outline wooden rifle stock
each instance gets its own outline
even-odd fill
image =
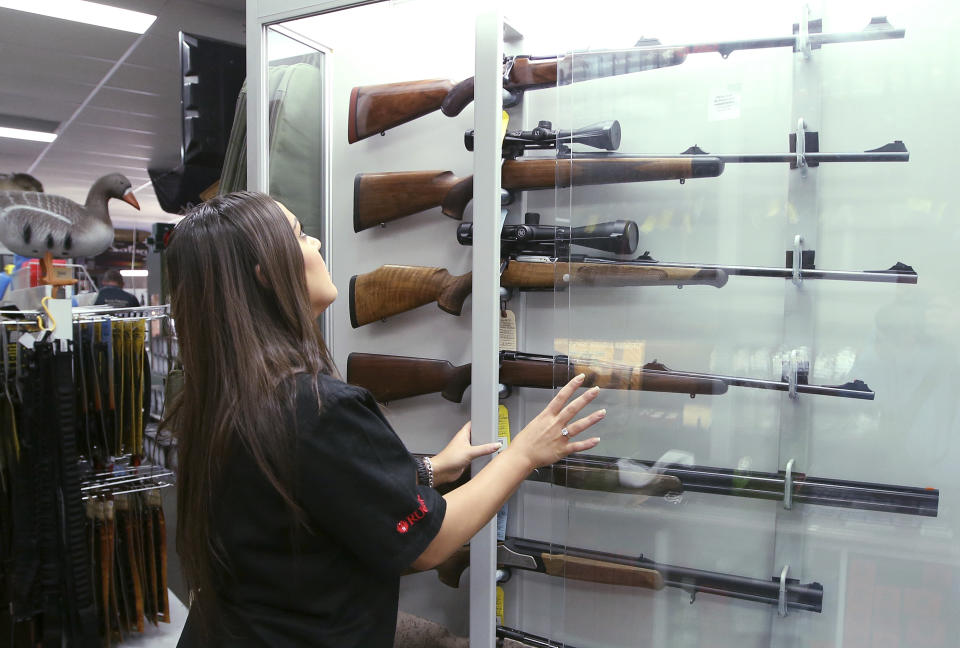
[[[365,387],[372,392],[378,401],[385,402],[414,396],[440,392],[443,397],[454,402],[461,402],[465,391],[471,380],[471,365],[467,364],[457,367],[448,361],[361,353],[352,353],[348,356],[347,367],[347,382]]]
[[[348,120],[348,142],[353,143],[430,113],[440,108],[443,101],[454,87],[452,81],[441,79],[427,80],[355,87],[351,91]]]
[[[449,171],[438,171],[429,171],[359,174],[355,177],[354,190],[354,228],[357,232],[441,205],[448,193],[457,196],[464,190],[454,191],[455,187],[466,180],[469,184],[469,193],[468,202],[472,197],[472,176],[465,179],[456,177]]]
[[[502,166],[502,188],[509,190],[532,190],[559,187],[668,180],[719,176],[723,172],[724,162],[716,157],[705,155],[641,158],[621,156],[564,159],[538,158],[506,160]],[[357,174],[354,187],[354,227],[356,232],[440,205],[443,215],[462,221],[464,212],[473,195],[473,176],[460,178],[443,171],[385,173]]]
[[[376,270],[352,277],[349,290],[349,307],[352,327],[356,328],[436,301],[440,309],[454,315],[460,315],[465,300],[472,290],[472,272],[453,276],[444,268],[395,265],[386,265]],[[612,287],[706,285],[721,287],[727,282],[727,274],[721,269],[672,266],[659,267],[641,263],[576,262],[528,261],[509,259],[499,281],[502,286],[524,290],[554,290],[571,284]]]
[[[435,301],[441,309],[455,315],[460,315],[464,301],[472,290],[472,273],[454,276],[442,268],[411,266],[386,265],[374,271],[352,277],[350,282],[349,305],[351,324],[355,328],[383,318],[410,310]]]
[[[540,558],[544,564],[544,572],[553,576],[594,583],[635,587],[656,590],[661,590],[664,586],[663,576],[656,570],[637,566],[612,563],[600,560],[557,553],[541,553]]]

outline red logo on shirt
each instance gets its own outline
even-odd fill
[[[396,528],[398,533],[402,534],[407,533],[412,526],[425,517],[426,513],[428,513],[428,509],[422,497],[418,495],[417,497],[419,504],[418,508],[404,519],[398,522]]]

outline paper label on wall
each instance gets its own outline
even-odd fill
[[[738,119],[741,113],[741,95],[737,92],[726,89],[712,92],[709,98],[708,109],[708,121],[714,121]]]
[[[509,417],[509,413],[506,407],[502,404],[498,406],[498,438],[501,444],[501,450],[506,448],[509,444],[511,439],[510,432]],[[496,522],[497,530],[497,541],[505,541],[508,512],[508,504],[506,501],[497,514]]]
[[[496,588],[496,610],[495,614],[496,618],[496,622],[498,626],[504,625],[504,591],[502,587],[498,585]]]
[[[517,337],[516,318],[515,313],[509,310],[505,310],[500,312],[499,323],[499,350],[504,351],[517,351]]]

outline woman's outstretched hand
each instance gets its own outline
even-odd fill
[[[492,443],[474,446],[470,444],[471,422],[468,421],[441,452],[430,459],[434,470],[434,484],[438,485],[455,481],[459,478],[474,459],[491,454],[500,449],[500,443]]]
[[[521,453],[529,463],[531,470],[554,463],[570,454],[587,450],[596,446],[600,439],[596,437],[580,441],[573,440],[576,436],[605,418],[606,410],[599,410],[577,420],[573,420],[582,409],[596,398],[599,392],[599,387],[591,388],[574,400],[568,403],[573,394],[583,383],[584,375],[580,374],[567,383],[556,395],[543,411],[528,424],[512,442],[507,451],[514,453]]]

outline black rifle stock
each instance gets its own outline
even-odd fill
[[[794,24],[793,33],[787,36],[734,41],[665,46],[654,39],[639,41],[635,47],[616,50],[580,52],[540,57],[525,55],[504,57],[504,107],[516,105],[527,91],[601,78],[646,71],[682,64],[690,53],[718,53],[725,58],[737,50],[789,47],[796,51],[802,46],[799,25]],[[475,80],[471,77],[456,84],[449,80],[439,79],[356,87],[351,92],[348,123],[348,142],[353,143],[440,109],[446,116],[457,116],[474,98]],[[822,24],[820,20],[809,20],[807,27],[807,44],[811,50],[833,43],[903,38],[905,33],[903,29],[894,29],[884,17],[874,17],[866,29],[859,32],[821,34]]]
[[[618,263],[607,260],[571,257],[570,262],[538,258],[521,258],[507,259],[500,278],[501,286],[524,290],[549,290],[562,289],[569,285],[595,286],[599,287],[708,285],[720,288],[727,282],[727,275],[719,269],[685,268],[681,266],[662,267],[630,262]],[[351,323],[354,328],[434,302],[445,312],[459,316],[464,302],[472,288],[472,273],[453,275],[443,268],[415,266],[386,265],[376,270],[350,278],[349,303]]]

